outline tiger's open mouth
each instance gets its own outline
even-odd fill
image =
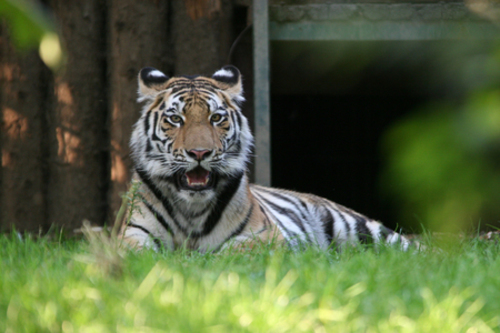
[[[200,191],[212,188],[215,182],[215,175],[207,170],[199,166],[192,170],[185,173],[180,176],[179,182],[181,188],[194,191]]]

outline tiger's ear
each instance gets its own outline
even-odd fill
[[[139,102],[149,99],[153,99],[158,93],[166,88],[169,77],[160,71],[154,68],[150,67],[146,67],[140,70],[138,77],[139,87]]]
[[[235,66],[227,65],[213,74],[212,79],[216,80],[219,84],[219,87],[230,95],[231,98],[238,104],[244,101],[242,83],[241,75],[239,70]]]

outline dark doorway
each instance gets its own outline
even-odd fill
[[[380,174],[382,165],[381,141],[385,132],[397,120],[432,101],[460,98],[465,90],[459,81],[453,79],[453,70],[443,65],[452,49],[462,48],[463,44],[455,42],[403,42],[272,42],[271,81],[272,186],[316,194],[325,197],[385,223],[389,227],[404,227],[404,223],[398,223],[394,207],[381,194]]]

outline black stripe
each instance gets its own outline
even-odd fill
[[[206,100],[199,100],[198,103],[198,105],[206,106],[205,107],[210,114],[210,105],[208,101]]]
[[[142,169],[136,168],[136,172],[143,182],[155,196],[162,204],[164,208],[174,223],[184,235],[187,235],[187,231],[182,227],[174,217],[173,209],[172,205],[167,198],[163,196],[162,192],[153,184],[150,178]]]
[[[282,228],[279,229],[280,231],[287,240],[297,236],[293,231],[289,230],[286,229],[283,225],[280,220],[276,218],[272,212],[269,213],[274,216],[274,220],[277,225]],[[257,193],[254,194],[255,199],[259,202],[259,205],[264,205],[259,201],[264,200],[261,196],[260,198]],[[266,216],[267,218],[267,213]]]
[[[333,225],[334,223],[334,219],[331,213],[327,208],[326,211],[326,215],[323,221],[323,229],[329,245],[330,244],[331,244],[333,240],[334,234],[334,230]]]
[[[351,228],[349,224],[345,218],[342,211],[338,210],[336,210],[336,211],[341,218],[344,223],[346,227],[347,232],[347,236],[349,236],[349,231],[350,233]]]
[[[153,238],[153,242],[154,242],[159,252],[160,251],[163,249],[163,245],[161,241],[157,238]]]
[[[158,119],[158,113],[156,113],[154,114],[154,118],[153,131],[152,140],[159,141],[161,141],[159,137],[156,135],[156,131]]]
[[[286,208],[281,207],[270,201],[262,197],[263,202],[264,201],[276,211],[281,214],[286,215],[292,222],[296,224],[303,233],[309,243],[311,243],[311,240],[300,221],[300,217],[291,210]],[[289,231],[292,233],[294,232]]]
[[[146,157],[151,160],[155,160],[165,164],[167,162],[164,156],[156,153],[147,153]]]
[[[181,91],[187,88],[187,86],[183,86],[175,87],[175,85],[172,85],[172,94],[173,94],[172,98],[174,98],[183,93],[185,92],[183,91]]]
[[[161,175],[156,177],[161,181],[163,181],[175,186],[177,190],[179,190],[178,186],[179,186],[178,182],[176,181],[175,176],[171,175],[172,176]]]
[[[394,231],[382,225],[380,227],[380,234],[387,242],[388,237],[393,235],[394,233]]]
[[[361,217],[362,216],[353,215],[356,221],[356,226],[357,236],[361,243],[366,244],[368,244],[373,243],[373,239],[372,235],[370,231],[367,227],[366,224],[367,220]]]
[[[239,137],[238,138],[238,139],[235,144],[236,145],[235,152],[240,153],[244,153],[241,150],[241,141]]]
[[[237,108],[238,103],[234,100],[228,98],[225,94],[222,94],[218,97],[221,97],[228,106],[234,109],[238,109]]]
[[[237,134],[237,132],[238,131],[234,130],[230,137],[225,140],[226,142],[230,142],[234,140],[234,139]],[[229,127],[225,128],[222,129],[226,130],[228,133]]]
[[[148,135],[149,127],[150,127],[149,120],[151,112],[151,110],[147,112],[145,117],[144,120],[144,130],[146,135]]]
[[[237,122],[235,118],[236,116],[235,117],[235,112],[231,112],[230,115],[230,116],[232,120],[232,122],[236,128],[236,124]],[[241,127],[238,127],[237,130],[240,131],[241,129]]]
[[[171,228],[161,214],[155,210],[153,206],[151,206],[141,195],[142,201],[143,203],[156,218],[158,221],[164,228],[169,234],[173,235],[173,232]]]
[[[241,144],[238,135],[238,140],[230,143],[230,140],[227,139],[222,142],[225,147],[226,145],[228,146],[223,148],[225,149],[223,150],[231,152],[232,147],[236,145],[236,148],[234,149],[233,150],[234,153],[238,153],[238,155],[236,157],[232,155],[229,156],[228,159],[237,158],[241,152]],[[235,135],[237,135],[236,130],[233,134],[233,135],[231,138]]]
[[[303,209],[303,210],[298,209],[300,210],[304,222],[306,222],[310,220],[304,215],[304,211],[308,213],[309,215],[309,211],[306,203],[299,198],[296,199],[300,202],[300,203]]]
[[[210,205],[206,205],[201,211],[195,213],[195,212],[188,211],[186,212],[180,211],[180,212],[184,217],[187,220],[193,219],[194,218],[198,218],[203,215],[210,209]]]
[[[127,223],[127,227],[131,227],[139,229],[146,233],[146,234],[151,235],[153,234],[147,229],[143,227],[132,222],[128,222],[130,223]]]
[[[130,222],[130,223],[127,224],[127,228],[128,227],[136,228],[144,232],[153,239],[153,241],[159,250],[163,249],[162,248],[162,242],[157,238],[153,236],[151,232],[147,229],[141,226]]]
[[[192,80],[192,78],[195,78],[199,76],[185,77],[185,76],[176,82],[172,82],[169,86],[170,88],[174,88],[174,91],[178,91],[183,89],[190,90],[195,89],[193,88],[201,89],[205,89],[212,93],[214,93],[214,92],[210,90],[216,90],[219,88],[207,80]]]
[[[259,207],[265,218],[264,221],[264,226],[267,228],[270,224],[268,216],[263,207],[259,202],[258,205],[259,203]]]
[[[209,215],[204,223],[202,232],[193,232],[191,235],[195,237],[199,237],[207,235],[211,232],[219,221],[225,209],[229,203],[240,186],[241,180],[243,177],[243,172],[228,178],[228,182],[222,191],[222,193],[216,198],[217,202],[215,206]]]
[[[268,229],[267,228],[265,225],[263,228],[253,234],[257,235],[260,234]]]
[[[219,251],[222,246],[232,238],[238,236],[244,229],[247,225],[250,219],[251,214],[253,211],[254,207],[253,202],[246,216],[243,221],[239,224],[238,228],[233,231],[224,241],[224,242],[220,244],[214,252],[215,252]]]
[[[242,121],[240,112],[235,112],[236,117],[238,125],[240,130],[242,129]]]
[[[277,207],[278,212],[280,208],[283,211],[291,212],[297,218],[293,220],[298,227],[299,227],[306,237],[307,241],[310,243],[312,242],[307,231],[306,230],[302,222],[303,221],[307,221],[303,211],[297,206],[297,202],[280,193],[271,191],[266,189],[262,189],[267,193],[272,196],[274,196],[282,200],[287,202],[296,207],[301,216],[298,216],[295,211],[293,211],[290,209],[281,207],[276,205],[273,203],[271,204]],[[297,198],[298,202],[300,203],[302,207],[307,209],[307,206],[301,200]]]

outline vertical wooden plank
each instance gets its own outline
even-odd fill
[[[109,65],[110,78],[109,83],[110,134],[111,146],[111,178],[109,198],[110,206],[109,219],[118,210],[121,204],[121,195],[127,190],[127,186],[131,176],[132,163],[129,153],[129,143],[133,124],[137,121],[140,115],[141,106],[137,102],[137,75],[142,67],[154,67],[170,75],[172,70],[172,55],[168,33],[169,14],[167,1],[147,0],[143,1],[129,0],[108,0],[110,44]]]
[[[175,62],[174,75],[192,75],[196,74],[205,75],[211,75],[226,63],[232,40],[232,11],[233,5],[231,0],[206,1],[194,0],[171,0],[172,16],[172,30],[173,50]]]
[[[54,90],[54,106],[51,110],[50,133],[50,179],[48,195],[49,222],[70,230],[80,227],[84,219],[100,225],[105,222],[107,207],[109,138],[107,128],[106,39],[106,9],[104,0],[73,1],[61,0],[52,0],[51,4],[61,31],[62,43],[67,53],[67,61],[63,70],[56,75]]]
[[[254,115],[255,119],[255,182],[260,185],[271,186],[271,169],[270,104],[269,65],[269,59],[268,0],[254,0],[253,5],[253,15],[254,59],[254,103],[255,111]]]
[[[47,228],[45,201],[46,197],[46,179],[44,172],[45,151],[43,138],[45,134],[45,108],[46,86],[42,79],[48,70],[43,64],[35,50],[23,53],[17,52],[7,39],[5,27],[0,43],[1,57],[0,77],[1,85],[1,121],[2,125],[0,133],[1,140],[2,181],[0,189],[0,218],[2,230],[7,230],[13,227],[20,231],[27,231],[36,232]]]

